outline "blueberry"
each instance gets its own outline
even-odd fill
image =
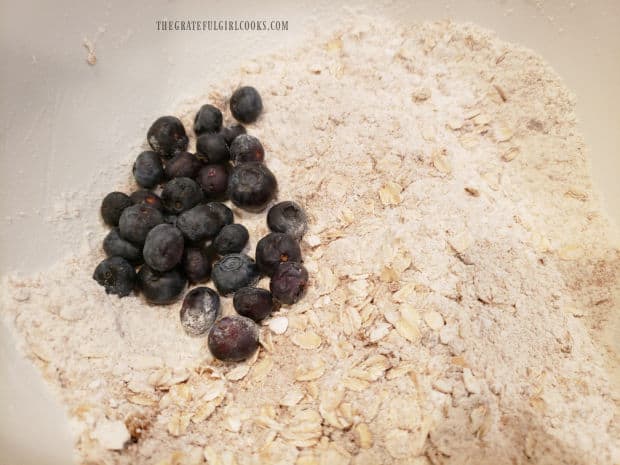
[[[183,256],[184,244],[183,234],[174,226],[164,223],[154,227],[147,235],[143,250],[144,262],[156,271],[168,271],[180,263]]]
[[[236,137],[242,134],[247,133],[245,127],[239,124],[235,124],[237,125],[232,125],[228,127],[223,127],[220,131],[220,133],[224,138],[227,144],[230,146]]]
[[[200,204],[185,212],[179,215],[177,221],[176,225],[187,239],[191,242],[198,242],[216,237],[225,224],[220,214],[207,204]]]
[[[122,213],[126,208],[132,205],[131,199],[126,194],[119,192],[111,192],[105,196],[102,202],[100,212],[101,210],[101,215],[105,223],[111,226],[117,226]]]
[[[249,240],[249,234],[247,229],[241,224],[230,224],[223,227],[213,241],[213,247],[218,254],[223,255],[241,252]]]
[[[237,89],[233,94],[230,100],[230,109],[234,118],[239,121],[246,124],[254,122],[259,116],[263,108],[262,100],[257,90],[253,87],[245,86]]]
[[[137,274],[139,287],[148,302],[154,304],[169,304],[175,301],[179,298],[186,286],[186,279],[182,272],[177,268],[164,272],[159,272],[151,268],[147,265],[143,265]]]
[[[205,133],[214,133],[219,131],[222,127],[223,117],[221,111],[213,105],[205,104],[200,108],[195,117],[193,129],[195,134],[198,135]]]
[[[198,184],[190,178],[182,177],[172,179],[164,185],[161,195],[162,201],[165,209],[168,213],[179,214],[192,208],[203,200],[203,194]]]
[[[133,166],[132,172],[138,185],[144,188],[152,188],[154,187],[163,181],[164,172],[160,156],[156,152],[150,151],[145,151],[139,154]]]
[[[225,195],[228,187],[229,175],[229,171],[227,165],[213,164],[205,166],[200,170],[196,179],[199,184],[207,196],[213,198],[217,198]]]
[[[167,159],[173,157],[175,154],[186,150],[189,140],[186,134],[185,129],[181,121],[177,118],[173,116],[164,116],[159,118],[152,124],[147,133],[147,139],[152,149],[162,157]]]
[[[186,247],[182,263],[183,269],[187,278],[190,283],[196,283],[208,281],[211,271],[211,265],[212,261],[209,252],[204,247]]]
[[[185,297],[180,312],[180,318],[181,324],[186,333],[191,336],[200,336],[206,333],[212,326],[221,313],[220,299],[217,293],[213,290],[207,287],[197,287],[189,292]]]
[[[243,134],[235,138],[230,147],[230,159],[235,164],[250,162],[254,161],[259,162],[264,162],[264,149],[259,139],[251,135]]]
[[[274,232],[279,232],[288,234],[292,236],[297,240],[301,240],[307,229],[307,217],[305,212],[297,203],[290,201],[283,201],[271,207],[267,215],[267,224],[270,230]]]
[[[121,237],[124,239],[137,244],[143,244],[149,231],[156,226],[164,222],[163,214],[155,208],[146,204],[137,204],[129,207],[124,210],[119,221],[119,229]]]
[[[180,177],[194,178],[202,166],[201,161],[194,155],[188,152],[181,152],[165,163],[165,174],[170,179]]]
[[[218,291],[223,295],[227,295],[234,292],[243,287],[250,286],[256,283],[259,277],[259,273],[254,260],[244,254],[229,254],[224,256],[213,265],[211,277]]]
[[[214,357],[223,361],[232,362],[245,360],[254,354],[258,348],[259,344],[259,333],[257,325],[253,320],[240,316],[230,316],[221,318],[213,324],[208,336],[208,346],[210,351]]]
[[[124,258],[115,256],[103,260],[96,268],[92,277],[102,286],[104,286],[106,293],[113,294],[123,297],[129,295],[134,288],[136,283],[136,274],[133,266]]]
[[[243,209],[254,212],[262,211],[275,196],[277,191],[277,182],[275,177],[271,171],[262,163],[258,162],[250,162],[240,164],[234,167],[228,182],[228,194],[232,202],[237,206]]]
[[[148,190],[144,189],[140,189],[130,194],[130,199],[134,205],[139,204],[146,204],[155,208],[158,210],[164,212],[163,204],[160,197],[154,193]]]
[[[206,133],[199,136],[196,141],[196,150],[199,155],[198,155],[206,164],[219,164],[228,162],[230,158],[229,148],[223,136],[218,133]]]
[[[143,262],[142,251],[138,246],[124,239],[120,236],[118,228],[113,228],[104,239],[103,244],[103,249],[108,257],[118,256],[123,258],[133,265],[138,265]]]
[[[209,202],[206,204],[221,221],[225,225],[232,224],[234,221],[234,215],[231,209],[224,204],[220,202]]]
[[[274,301],[271,292],[265,289],[253,287],[244,287],[235,292],[233,299],[233,305],[236,311],[241,315],[250,318],[256,322],[259,322],[268,317],[273,312],[277,310],[277,305]]]
[[[296,240],[292,236],[282,233],[270,233],[258,241],[255,255],[257,264],[261,272],[269,276],[272,276],[281,262],[301,262],[302,257],[300,247]]]
[[[274,298],[281,303],[289,305],[298,302],[304,295],[307,287],[308,279],[308,272],[302,264],[294,262],[285,262],[279,264],[274,274],[271,278],[270,285],[270,289]]]

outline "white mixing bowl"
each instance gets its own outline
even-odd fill
[[[4,0],[0,5],[2,72],[0,76],[0,101],[2,106],[0,174],[0,273],[41,269],[62,257],[74,245],[71,239],[83,220],[78,216],[62,222],[62,233],[45,216],[59,201],[57,193],[72,189],[76,192],[105,192],[112,181],[96,175],[104,167],[118,162],[139,144],[154,115],[171,113],[183,99],[205,93],[209,80],[224,79],[228,72],[256,55],[311,40],[309,25],[317,22],[327,28],[358,11],[333,0],[305,0],[300,2],[186,1],[157,0],[130,2],[111,0],[103,2]],[[474,22],[497,31],[501,38],[531,47],[551,63],[578,97],[578,114],[593,163],[593,177],[612,217],[620,224],[620,156],[620,1],[511,0],[419,0],[415,2],[363,1],[371,14],[383,14],[407,22],[446,18]],[[67,418],[32,366],[17,353],[8,330],[0,325],[0,465],[71,464],[72,449]],[[287,32],[216,32],[156,31],[157,19],[252,19],[256,17],[289,21]],[[85,37],[93,44],[97,62],[92,66],[86,63]]]

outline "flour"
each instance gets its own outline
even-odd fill
[[[98,245],[105,232],[97,213],[67,201],[62,211],[79,211],[89,234],[82,252],[33,277],[4,277],[1,312],[21,336],[24,350],[56,389],[73,417],[80,463],[95,464],[356,464],[502,464],[527,463],[610,464],[620,461],[620,440],[617,385],[611,384],[605,346],[592,342],[598,327],[618,309],[620,255],[593,191],[583,142],[576,129],[573,96],[540,58],[475,26],[442,22],[401,26],[379,18],[357,18],[341,30],[293,52],[261,58],[222,83],[214,83],[209,94],[188,102],[176,113],[189,129],[195,110],[206,101],[227,109],[226,99],[240,82],[255,86],[262,94],[266,112],[248,131],[264,143],[267,163],[279,180],[280,200],[292,199],[304,206],[309,215],[309,231],[301,246],[312,281],[304,301],[282,310],[261,328],[261,351],[243,364],[223,364],[212,359],[203,339],[187,337],[179,323],[180,303],[158,307],[147,305],[138,295],[122,299],[106,295],[90,276],[103,255]],[[264,216],[235,210],[236,220],[247,226],[251,236],[250,251],[267,231]],[[118,167],[115,178],[124,181],[135,152]],[[230,298],[222,298],[225,315],[233,312]],[[122,453],[113,451],[131,435]],[[132,183],[116,186],[130,192]]]

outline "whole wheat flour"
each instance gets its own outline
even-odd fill
[[[312,284],[303,302],[279,312],[262,326],[262,349],[250,362],[225,365],[210,358],[204,339],[187,337],[179,324],[179,304],[160,307],[147,305],[138,295],[122,299],[106,295],[90,276],[103,255],[99,247],[105,231],[94,206],[103,192],[65,201],[87,219],[83,252],[31,277],[4,277],[1,312],[19,334],[25,351],[56,389],[71,414],[80,464],[292,464],[359,465],[382,464],[612,464],[620,462],[618,392],[611,380],[605,348],[591,337],[618,306],[620,255],[592,189],[586,153],[576,126],[573,97],[540,57],[473,25],[442,22],[403,26],[378,18],[357,18],[342,29],[299,50],[260,58],[176,112],[190,128],[194,110],[207,101],[227,109],[226,99],[240,82],[260,89],[266,107],[263,117],[249,130],[265,144],[267,163],[279,179],[281,199],[297,200],[310,214],[310,229],[302,245]],[[264,216],[234,210],[251,234],[250,250],[267,231]],[[132,190],[128,175],[137,147],[114,172],[120,190]],[[231,299],[223,299],[224,313],[232,313]]]

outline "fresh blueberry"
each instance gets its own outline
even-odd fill
[[[231,209],[224,204],[220,202],[209,202],[206,204],[220,220],[224,225],[232,224],[234,221],[234,215]]]
[[[223,127],[220,131],[220,133],[224,138],[227,144],[230,146],[236,137],[247,132],[244,126],[239,124],[235,124],[237,125],[232,125],[228,127]]]
[[[244,254],[228,254],[219,259],[213,266],[211,277],[218,291],[223,295],[227,295],[233,293],[242,287],[251,286],[257,282],[259,278],[259,273],[256,265],[253,259]]]
[[[262,211],[275,196],[277,191],[277,182],[275,177],[271,171],[262,163],[258,162],[246,162],[238,165],[234,167],[228,182],[228,194],[232,202],[237,206],[243,209],[253,212],[257,212]]]
[[[285,201],[277,204],[270,208],[267,215],[267,224],[270,230],[274,232],[279,232],[288,234],[292,236],[297,240],[301,240],[307,229],[307,217],[305,211],[296,203],[292,201]]]
[[[144,188],[152,188],[154,187],[163,181],[164,171],[160,156],[156,152],[150,151],[145,151],[139,154],[133,166],[133,175],[138,185]]]
[[[228,186],[229,176],[229,168],[225,165],[217,164],[205,165],[201,170],[200,170],[196,179],[200,186],[201,186],[207,197],[214,198],[218,198],[225,195]]]
[[[301,250],[299,245],[293,237],[287,234],[281,233],[269,233],[258,241],[255,255],[257,264],[261,272],[271,277],[280,263],[285,262],[302,262]]]
[[[258,348],[259,344],[259,333],[258,328],[255,322],[248,318],[240,316],[230,316],[221,318],[213,324],[208,336],[208,346],[210,351],[214,357],[222,361],[233,362],[245,360],[254,354]]]
[[[274,299],[283,304],[289,305],[298,302],[304,295],[307,287],[308,279],[308,272],[301,263],[289,262],[280,263],[270,281],[270,289]]]
[[[190,178],[182,177],[172,179],[164,185],[161,195],[162,201],[165,209],[168,213],[179,214],[192,208],[203,200],[203,194],[198,184]]]
[[[203,162],[209,164],[219,164],[228,162],[230,158],[230,154],[228,145],[222,135],[218,133],[206,133],[199,136],[196,141],[196,151]]]
[[[134,244],[124,239],[120,236],[118,228],[112,228],[103,241],[103,248],[107,256],[110,257],[118,256],[123,258],[133,265],[140,265],[143,261],[142,252],[140,248]]]
[[[164,223],[154,227],[147,235],[143,250],[144,262],[156,271],[168,271],[180,263],[183,256],[184,244],[183,234],[174,226]]]
[[[277,310],[277,305],[274,301],[271,292],[265,289],[253,287],[244,287],[235,292],[233,299],[233,305],[236,311],[241,315],[250,318],[256,322],[259,322],[268,317],[273,312]]]
[[[137,274],[139,287],[148,302],[154,304],[162,305],[169,304],[177,300],[180,296],[185,288],[187,282],[185,277],[178,267],[165,272],[159,272],[151,268],[147,265],[143,265]]]
[[[121,257],[115,256],[103,260],[96,268],[92,277],[102,286],[104,286],[106,293],[113,294],[123,297],[129,295],[134,288],[136,283],[136,275],[134,267],[128,261]]]
[[[213,105],[205,104],[200,108],[195,117],[193,129],[195,134],[198,135],[205,133],[214,133],[219,131],[222,126],[223,117],[221,111]]]
[[[155,208],[146,204],[137,204],[129,207],[124,210],[119,221],[119,230],[122,238],[136,244],[143,244],[149,231],[156,226],[164,222],[163,214]]]
[[[123,193],[119,192],[111,192],[105,196],[102,202],[100,212],[101,210],[101,215],[105,223],[111,226],[117,226],[122,213],[128,207],[132,205],[130,197]]]
[[[185,129],[181,121],[177,118],[173,116],[164,116],[159,118],[152,124],[147,133],[147,139],[152,149],[156,152],[163,158],[167,159],[172,157],[178,153],[186,150],[189,140],[186,134]]]
[[[213,239],[225,225],[220,214],[207,204],[199,204],[191,209],[182,213],[178,217],[176,225],[188,240],[195,243],[208,239]]]
[[[134,205],[139,204],[146,204],[155,208],[158,210],[164,212],[163,204],[160,197],[154,193],[145,189],[141,189],[134,192],[130,195],[131,200]]]
[[[255,88],[248,86],[237,88],[230,100],[230,109],[234,118],[239,121],[246,124],[256,121],[263,109],[262,100],[258,92]]]
[[[203,247],[186,247],[182,263],[184,272],[189,282],[192,283],[206,282],[209,278],[211,271],[211,267],[212,261],[208,250]]]
[[[169,179],[181,177],[194,178],[202,166],[201,161],[194,155],[188,152],[181,152],[165,163],[165,174]]]
[[[251,135],[243,134],[235,138],[230,147],[230,158],[233,163],[237,164],[255,161],[256,162],[264,162],[264,149],[259,139]]]
[[[249,240],[249,234],[247,229],[241,224],[230,224],[223,227],[213,241],[213,247],[218,254],[223,255],[241,252]]]
[[[200,336],[206,333],[212,326],[221,313],[220,299],[218,294],[213,290],[207,287],[197,287],[189,292],[184,298],[180,312],[180,318],[181,324],[186,333],[191,336]]]

